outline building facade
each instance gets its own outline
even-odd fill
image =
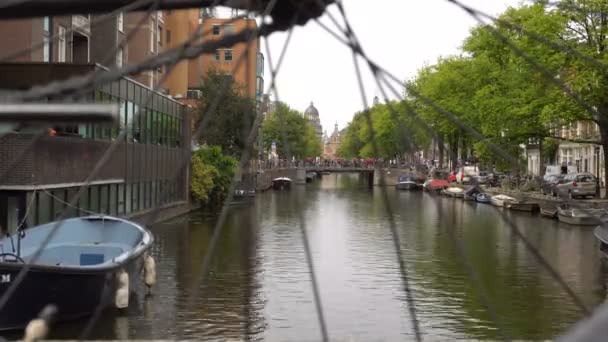
[[[603,147],[599,145],[600,139],[599,128],[595,122],[580,121],[568,125],[558,126],[552,129],[552,132],[555,137],[561,138],[555,156],[544,156],[541,164],[541,154],[538,142],[531,141],[525,148],[525,153],[527,158],[528,174],[542,176],[545,170],[541,170],[541,165],[550,165],[550,160],[554,160],[556,165],[565,166],[573,166],[579,172],[587,172],[604,179],[604,164]],[[588,143],[580,143],[569,141],[566,139],[592,141],[598,141],[598,144]]]
[[[189,162],[190,132],[188,124],[188,112],[182,104],[133,80],[123,78],[118,81],[98,87],[92,92],[83,95],[75,101],[118,104],[120,108],[119,122],[114,126],[91,125],[55,126],[56,135],[45,136],[33,141],[36,132],[26,130],[7,132],[0,139],[0,158],[6,162],[0,164],[0,174],[4,174],[8,165],[30,144],[34,144],[14,169],[10,170],[0,184],[0,224],[3,231],[14,231],[20,222],[32,226],[55,220],[66,208],[71,216],[99,213],[128,217],[142,213],[156,206],[184,204],[188,202],[188,168],[180,169],[176,166]],[[94,70],[103,71],[99,66],[84,64],[11,63],[0,65],[0,91],[7,94],[16,89],[25,89],[73,76],[86,74]],[[71,197],[77,193],[94,166],[117,137],[121,128],[126,128],[128,133],[76,205],[72,207],[67,205]]]
[[[261,102],[264,89],[264,58],[260,50],[260,40],[256,38],[251,43],[247,42],[239,43],[229,48],[219,49],[210,54],[204,54],[199,58],[200,68],[189,69],[189,88],[194,89],[198,88],[204,79],[205,74],[212,70],[232,75],[233,79],[244,95]],[[245,29],[257,29],[257,21],[252,18],[234,18],[235,11],[227,19],[218,15],[210,14],[203,15],[201,21],[202,31],[205,35],[203,39],[210,41],[221,39],[225,36],[239,32]]]
[[[322,147],[324,142],[323,139],[323,129],[320,121],[320,117],[319,112],[312,102],[311,102],[309,106],[304,112],[304,116],[309,122],[313,127],[318,138],[322,145]]]
[[[338,129],[338,125],[336,122],[333,133],[328,138],[325,133],[323,148],[323,159],[334,160],[338,157],[338,152],[342,142],[342,132]]]

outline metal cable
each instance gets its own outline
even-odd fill
[[[305,219],[301,211],[297,211],[300,230],[312,288],[315,307],[322,338],[323,341],[329,341],[329,335],[325,318],[322,301],[314,266],[314,261],[312,255]],[[270,89],[275,95],[276,101],[280,101],[276,81],[277,69],[273,67],[272,57],[268,42],[265,45],[272,81]],[[288,160],[292,157],[285,129],[285,121],[281,119],[280,128],[281,139],[285,148],[285,153]],[[280,63],[283,59],[286,47],[284,46],[281,56],[278,58]],[[289,43],[290,34],[285,44]],[[293,20],[297,20],[295,16]],[[296,199],[299,203],[299,198]]]
[[[386,181],[384,173],[380,172],[380,183],[382,198],[388,217],[390,230],[394,247],[394,251],[398,262],[411,322],[415,336],[416,341],[422,341],[422,334],[419,321],[412,289],[409,283],[409,278],[406,264],[401,245],[402,245],[395,220],[393,211],[386,187]],[[352,48],[352,57],[363,104],[364,108],[364,112],[370,134],[370,139],[374,155],[379,156],[379,151],[375,136],[375,132],[368,104],[360,68],[358,62],[356,49]],[[350,40],[351,46],[358,46],[362,51],[357,38],[350,24],[343,7],[341,1],[337,1],[336,3],[344,21],[346,29],[343,34]]]

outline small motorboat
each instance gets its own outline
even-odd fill
[[[600,243],[600,250],[603,254],[605,258],[608,258],[608,226],[607,226],[600,224],[594,230],[594,234],[596,238]]]
[[[5,248],[0,257],[0,296],[6,292],[26,264],[29,268],[26,275],[0,313],[0,330],[11,330],[24,328],[30,320],[35,319],[46,305],[53,304],[57,307],[57,320],[62,321],[79,318],[92,314],[99,307],[105,307],[112,303],[119,308],[125,308],[128,304],[129,293],[141,288],[140,284],[152,286],[155,281],[155,265],[148,252],[153,242],[153,236],[147,229],[133,222],[118,218],[105,216],[90,216],[67,219],[55,228],[57,223],[53,222],[23,230],[11,237],[6,237],[0,241],[2,246],[17,246],[10,252]],[[51,238],[45,246],[40,245],[46,238]],[[148,273],[142,280],[141,273],[142,269]],[[41,253],[37,259],[33,258],[41,248]],[[153,276],[154,280],[147,277]]]
[[[477,193],[475,197],[476,202],[481,203],[491,203],[491,200],[492,196],[486,193]]]
[[[566,204],[562,204],[557,207],[557,211],[558,221],[573,225],[590,226],[597,225],[601,223],[601,218],[606,212],[602,209],[589,209],[581,210],[583,209],[572,208]]]
[[[433,191],[435,192],[443,190],[449,187],[450,185],[448,181],[443,179],[430,179],[426,181],[425,181],[423,185],[424,190],[429,191]]]
[[[292,182],[291,178],[285,177],[278,177],[280,178],[275,178],[272,182],[273,189],[278,190],[286,190],[290,189]]]
[[[506,195],[500,194],[492,197],[491,198],[491,203],[495,206],[500,207],[504,207],[504,205],[505,201],[509,202],[510,201],[514,201],[516,200],[512,197]]]
[[[464,196],[464,189],[457,187],[450,187],[444,190],[445,195],[452,197],[461,198]]]
[[[554,219],[557,218],[557,207],[549,207],[541,206],[540,209],[540,214],[545,217]]]
[[[474,186],[473,186],[464,191],[463,199],[465,200],[474,201],[476,200],[476,195],[481,192],[480,191],[478,187]]]
[[[413,176],[400,176],[396,185],[395,184],[395,188],[398,190],[416,190],[420,189],[420,187]]]
[[[516,201],[505,201],[504,204],[505,207],[511,210],[517,211],[530,212],[537,212],[540,208],[539,204],[534,202],[520,201],[514,200]]]

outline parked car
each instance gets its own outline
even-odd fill
[[[564,176],[565,175],[558,174],[554,174],[552,175],[545,175],[542,182],[541,186],[542,192],[545,196],[546,195],[558,196],[557,185],[563,180]]]
[[[572,173],[564,176],[563,180],[561,180],[559,184],[556,185],[557,190],[560,197],[567,197],[571,199],[576,197],[595,196],[596,190],[596,179],[594,175],[587,173]]]

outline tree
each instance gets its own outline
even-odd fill
[[[215,70],[210,70],[205,76],[200,88],[202,95],[197,108],[197,119],[199,123],[207,115],[208,124],[200,139],[200,143],[212,146],[220,146],[225,153],[232,156],[239,156],[247,145],[247,137],[255,120],[256,112],[254,100],[243,95],[243,91],[239,88],[230,75],[222,74]]]
[[[194,199],[204,203],[212,202],[219,205],[225,198],[228,189],[233,179],[237,164],[237,160],[233,157],[224,155],[220,146],[213,146],[211,147],[204,147],[194,152],[192,158],[192,168],[191,191]]]
[[[292,109],[285,104],[279,103],[275,111],[267,116],[262,127],[264,148],[270,151],[273,141],[277,147],[277,152],[281,158],[287,158],[288,149],[291,155],[297,158],[312,157],[318,157],[321,153],[321,143],[313,127],[304,117],[302,113]],[[282,132],[284,132],[288,146],[284,145]]]

